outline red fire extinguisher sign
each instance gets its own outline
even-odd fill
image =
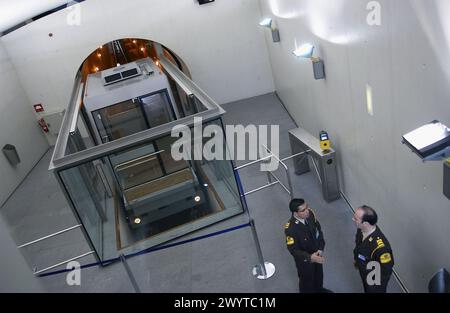
[[[48,133],[49,131],[48,125],[47,124],[43,118],[42,118],[38,120],[38,123],[39,125],[45,133]]]

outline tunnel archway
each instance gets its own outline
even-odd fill
[[[158,47],[161,47],[163,55],[173,63],[184,73],[190,78],[192,78],[189,69],[184,61],[172,50],[157,42],[151,40],[139,38],[121,38],[101,45],[89,54],[80,66],[80,71],[82,75],[82,83],[86,80],[87,75],[100,71],[115,67],[119,64],[124,64],[145,58],[151,58],[154,62],[158,62]]]
[[[154,64],[162,72],[166,74],[173,98],[173,102],[177,109],[178,114],[181,117],[191,114],[185,110],[189,100],[186,93],[180,89],[171,76],[167,74],[159,59],[162,56],[172,63],[191,80],[191,75],[189,69],[186,64],[175,52],[158,42],[146,39],[138,38],[123,38],[110,41],[104,44],[100,45],[87,56],[79,67],[75,81],[76,85],[81,83],[83,91],[82,92],[83,96],[87,94],[88,77],[123,65],[146,60]],[[88,124],[86,128],[89,133],[94,138],[95,131],[93,130],[92,125]],[[87,113],[83,110],[79,110],[86,120],[89,120]],[[102,143],[97,138],[93,144],[97,145]],[[85,107],[84,98],[82,99],[81,108]]]

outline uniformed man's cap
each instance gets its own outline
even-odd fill
[[[303,199],[294,199],[290,201],[289,207],[291,212],[297,212],[299,210],[299,206],[303,205],[305,202],[305,200]]]

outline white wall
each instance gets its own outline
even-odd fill
[[[90,0],[80,4],[81,26],[68,26],[67,21],[68,14],[74,14],[70,8],[45,17],[1,38],[7,48],[30,100],[34,103],[43,103],[47,111],[56,111],[67,106],[76,72],[86,57],[100,45],[116,39],[134,37],[152,40],[162,43],[180,56],[188,66],[194,81],[220,104],[275,91],[264,36],[264,29],[258,26],[260,16],[260,8],[258,0],[233,0],[219,1],[201,6],[195,0]],[[49,37],[48,33],[53,33],[53,37]]]
[[[272,44],[267,37],[276,90],[297,122],[315,135],[322,129],[328,130],[339,154],[343,190],[354,206],[369,204],[379,211],[381,226],[393,246],[397,270],[411,291],[426,291],[429,278],[441,267],[450,268],[450,202],[442,193],[442,162],[424,164],[400,142],[402,135],[425,123],[438,119],[450,126],[450,62],[448,62],[450,49],[450,2],[446,0],[406,0],[402,1],[380,0],[382,11],[382,26],[370,27],[366,21],[368,0],[261,0],[264,15],[275,17],[280,29],[282,43]],[[314,81],[311,61],[294,58],[292,54],[296,43],[311,42],[317,45],[325,62],[327,80]],[[366,83],[373,88],[374,116],[368,114],[366,102]]]
[[[26,175],[48,149],[48,145],[38,125],[29,100],[26,95],[24,90],[21,86],[14,68],[2,44],[0,42],[0,140],[0,149],[9,144],[15,145],[21,159],[21,163],[16,167],[12,167],[7,160],[3,153],[0,152],[0,205],[2,205],[7,198],[23,179]]]

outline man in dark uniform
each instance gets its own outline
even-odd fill
[[[356,246],[354,250],[354,265],[359,271],[364,287],[365,293],[386,293],[387,286],[393,270],[394,260],[391,247],[388,240],[377,226],[378,217],[374,209],[364,205],[356,210],[353,219],[358,229],[356,235]]]
[[[285,226],[285,231],[287,248],[294,258],[296,264],[299,280],[299,289],[301,293],[315,293],[328,292],[323,287],[323,267],[324,259],[322,255],[325,245],[325,243],[321,227],[313,212],[308,205],[303,199],[293,199],[290,203],[290,209],[292,216],[290,220]]]

